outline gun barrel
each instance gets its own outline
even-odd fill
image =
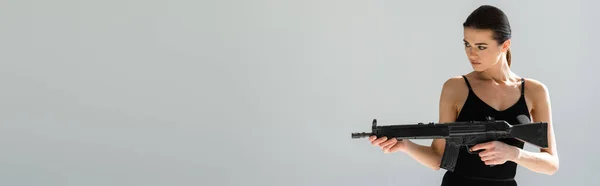
[[[362,132],[358,133],[352,133],[352,138],[366,138],[374,134],[372,133],[365,132]]]

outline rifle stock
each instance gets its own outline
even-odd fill
[[[512,125],[503,120],[494,120],[490,117],[484,121],[451,122],[443,123],[433,123],[435,122],[413,124],[399,125],[377,126],[377,119],[373,120],[371,132],[352,133],[352,139],[365,138],[371,136],[394,138],[399,140],[408,139],[445,139],[446,143],[440,165],[441,168],[451,171],[454,171],[461,147],[466,146],[467,150],[472,146],[477,144],[496,140],[504,138],[515,138],[527,143],[544,148],[548,146],[547,137],[547,122],[542,122],[530,123],[528,117],[524,115],[520,115],[517,119],[521,123],[517,125]],[[478,153],[469,151],[469,153]]]

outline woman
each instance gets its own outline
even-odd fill
[[[559,162],[552,124],[550,100],[546,86],[540,82],[529,78],[521,78],[510,70],[511,60],[510,50],[511,40],[511,30],[507,17],[500,9],[485,4],[473,11],[463,24],[464,30],[464,45],[467,56],[474,70],[467,74],[450,78],[443,84],[439,105],[439,123],[459,121],[478,121],[485,120],[487,116],[491,116],[495,119],[505,120],[512,124],[518,124],[517,116],[523,114],[529,117],[534,122],[548,122],[548,148],[542,148],[539,153],[523,150],[524,143],[515,139],[506,139],[478,144],[468,149],[464,146],[460,152],[454,172],[446,171],[442,181],[442,185],[460,185],[464,184],[493,185],[518,185],[514,178],[516,172],[517,164],[536,172],[551,175],[558,170]],[[378,146],[386,153],[401,151],[407,154],[422,164],[435,170],[439,169],[445,145],[445,139],[434,139],[431,146],[423,146],[407,140],[399,141],[385,137],[377,138],[372,135],[369,139],[373,145]],[[470,154],[467,150],[481,152]]]

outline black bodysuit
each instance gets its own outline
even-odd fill
[[[496,165],[492,167],[485,165],[477,153],[470,154],[464,145],[460,151],[454,172],[448,171],[444,174],[441,186],[469,185],[504,186],[516,186],[517,182],[514,179],[517,167],[516,163],[509,161],[501,165]],[[469,89],[469,93],[466,101],[457,118],[457,121],[484,121],[489,116],[497,120],[505,120],[512,125],[516,125],[520,124],[517,119],[517,115],[525,115],[530,118],[529,110],[526,104],[524,93],[524,80],[522,77],[521,96],[517,103],[502,111],[498,111],[484,102],[473,92],[471,87],[467,78],[463,74],[463,77]],[[504,142],[522,149],[525,144],[517,139],[501,139],[500,141]]]

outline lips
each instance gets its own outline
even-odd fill
[[[480,64],[482,63],[471,61],[471,64]]]

